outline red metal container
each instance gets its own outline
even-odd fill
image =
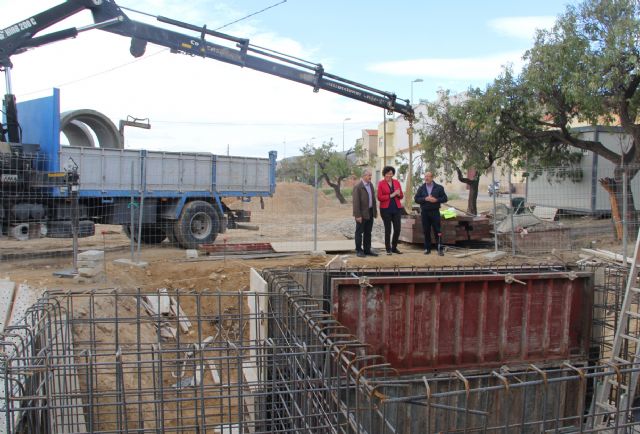
[[[402,372],[419,372],[473,367],[482,368],[512,364],[578,359],[586,360],[588,355],[593,299],[593,278],[590,272],[545,272],[541,273],[481,275],[389,277],[372,277],[364,281],[354,278],[332,278],[332,311],[334,316],[360,340],[372,346],[371,352],[385,356],[388,362]]]

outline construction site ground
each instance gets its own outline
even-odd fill
[[[0,278],[27,285],[36,296],[47,290],[69,291],[79,296],[98,289],[102,295],[93,300],[95,315],[107,322],[93,329],[94,338],[108,349],[113,342],[117,327],[120,342],[134,347],[137,341],[154,342],[156,330],[147,323],[137,335],[136,329],[111,324],[116,316],[114,300],[107,295],[114,289],[126,294],[139,289],[143,292],[156,293],[159,288],[200,293],[221,294],[219,303],[203,308],[202,318],[214,317],[238,305],[238,298],[230,294],[249,290],[251,269],[284,268],[323,268],[333,259],[339,266],[368,268],[468,266],[484,266],[573,262],[579,258],[580,251],[552,251],[545,254],[506,256],[494,262],[485,254],[493,252],[491,240],[481,244],[448,246],[444,256],[424,255],[421,245],[400,244],[399,248],[404,254],[387,256],[382,250],[379,257],[357,258],[352,251],[330,252],[325,255],[298,253],[282,256],[271,254],[206,254],[201,250],[197,258],[188,258],[185,250],[164,242],[158,246],[142,245],[140,256],[133,259],[146,262],[145,266],[117,263],[117,259],[130,259],[130,242],[118,225],[96,225],[96,235],[80,240],[80,252],[92,249],[105,251],[104,270],[93,279],[77,279],[58,276],[58,272],[72,269],[72,243],[70,239],[43,238],[30,241],[0,240]],[[300,184],[279,185],[276,195],[264,201],[264,207],[257,201],[231,204],[253,211],[251,224],[257,226],[257,230],[230,230],[216,239],[216,244],[312,241],[313,225],[312,202],[313,188]],[[318,240],[353,240],[354,225],[350,203],[340,204],[332,197],[321,195],[318,202]],[[217,401],[210,397],[206,400],[213,413],[207,415],[214,423],[237,422],[235,418],[226,418],[219,416],[237,408],[237,400]],[[105,411],[96,427],[105,430],[116,429],[113,402],[100,398]],[[115,371],[107,369],[97,376],[93,391],[107,395],[112,385]],[[74,303],[72,316],[80,325],[88,314],[87,299]],[[193,419],[193,409],[188,404],[182,407],[182,418],[166,420],[166,426],[178,426]],[[88,327],[73,326],[73,336],[78,346],[90,342]],[[192,321],[199,319],[195,305],[185,296],[183,303],[185,313]],[[125,295],[118,303],[120,310],[135,313],[134,298]],[[223,378],[223,384],[237,384],[238,365],[229,364],[227,378]],[[605,246],[610,232],[595,233],[588,229],[584,232],[601,246]],[[161,376],[169,401],[174,380],[167,371]],[[373,241],[383,242],[382,222],[377,218],[374,228]],[[135,388],[136,372],[125,372],[124,380],[128,389]],[[140,376],[144,390],[152,390],[153,378],[146,372]],[[201,321],[203,336],[217,336],[209,322]],[[197,334],[192,332],[182,337],[183,341],[199,343]],[[466,200],[454,200],[447,205],[466,209]],[[136,411],[126,412],[131,426],[136,427]],[[479,201],[481,211],[491,209],[492,201]],[[145,401],[141,408],[144,413],[152,414],[152,407]],[[595,220],[575,219],[576,226],[584,225]],[[103,361],[109,366],[113,358],[110,352]],[[168,414],[175,414],[172,402],[166,409]],[[81,381],[79,387],[84,391],[89,387]],[[234,328],[222,326],[225,332]],[[248,297],[242,297],[244,305]]]
[[[0,240],[0,254],[4,256],[0,264],[0,278],[6,278],[18,283],[26,283],[35,288],[80,290],[94,288],[148,288],[169,287],[201,290],[215,287],[209,277],[214,272],[225,276],[218,282],[221,290],[238,290],[247,287],[250,267],[258,269],[293,266],[304,267],[323,267],[335,254],[329,253],[323,257],[313,257],[306,253],[280,257],[247,258],[235,255],[200,256],[196,259],[187,259],[184,251],[165,242],[158,246],[142,245],[141,255],[134,258],[149,263],[146,268],[114,264],[115,259],[130,258],[130,240],[123,234],[120,226],[97,224],[95,236],[80,239],[80,251],[92,249],[105,250],[106,277],[94,282],[81,282],[54,276],[56,271],[72,268],[72,240],[46,238],[24,241],[6,239]],[[295,184],[279,184],[273,197],[265,199],[263,205],[256,199],[249,203],[231,202],[230,206],[252,211],[252,225],[257,225],[257,230],[230,230],[217,238],[216,244],[313,241],[313,188],[307,185]],[[412,266],[423,267],[488,265],[492,263],[481,253],[459,258],[461,253],[472,253],[481,246],[491,250],[493,246],[490,241],[483,246],[475,245],[449,246],[444,257],[433,254],[425,256],[420,245],[410,245],[402,243],[399,247],[405,254],[388,256],[381,252],[379,257],[356,258],[352,251],[344,252],[348,266],[361,267],[376,267]],[[353,238],[354,225],[350,203],[341,204],[333,197],[320,193],[318,201],[318,240],[344,240]],[[592,241],[603,247],[610,245],[610,220],[578,219],[570,224],[577,227],[585,226],[585,248]],[[551,251],[547,254],[527,256],[505,257],[499,263],[519,263],[570,262],[577,259],[579,251]],[[381,219],[376,219],[373,234],[374,241],[383,242],[383,229]],[[451,200],[447,205],[462,209],[466,209],[466,199]],[[491,210],[491,200],[478,200],[479,211]],[[596,222],[606,230],[595,233],[589,228]]]

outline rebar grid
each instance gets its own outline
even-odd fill
[[[308,345],[306,349],[263,347],[265,335],[258,321],[267,321],[267,298],[274,298],[274,294],[169,291],[165,295],[174,299],[185,315],[180,318],[162,313],[149,314],[145,306],[149,298],[159,298],[158,293],[146,294],[139,291],[96,291],[86,294],[48,293],[29,310],[20,324],[9,328],[3,340],[2,376],[6,383],[4,409],[9,433],[63,433],[78,432],[115,433],[128,432],[145,433],[248,432],[254,433],[288,432],[289,417],[283,403],[291,402],[292,398],[278,395],[300,396],[312,388],[292,380],[286,384],[269,382],[267,367],[274,354],[288,352],[293,357],[320,350]],[[180,321],[186,318],[192,323],[189,329],[182,332]],[[307,410],[301,417],[311,420],[315,415]],[[318,432],[312,423],[311,432]]]
[[[629,271],[625,266],[613,264],[607,264],[590,267],[596,276],[594,288],[594,298],[593,331],[592,336],[593,344],[598,350],[598,354],[593,356],[602,359],[607,359],[611,357],[611,352],[613,345],[613,341],[618,323]],[[624,355],[629,358],[629,353]]]
[[[607,380],[621,381],[622,377],[640,369],[640,364],[612,366],[605,364],[588,365],[587,361],[571,364],[561,361],[553,363],[544,362],[514,367],[505,367],[484,373],[476,371],[432,373],[422,376],[397,376],[384,359],[379,359],[338,323],[338,334],[345,332],[342,343],[338,341],[339,355],[351,370],[341,370],[345,380],[353,385],[341,399],[342,413],[351,423],[349,428],[356,432],[372,433],[461,432],[609,432],[613,429],[636,425],[633,414],[636,407],[632,406],[607,414],[605,426],[592,426],[598,413],[592,408],[595,384]],[[323,274],[329,281],[332,277],[364,270],[331,271],[323,270],[270,270],[264,273],[272,291],[298,295],[289,298],[312,309],[307,318],[325,314],[317,309],[321,297],[312,297],[298,281],[317,282]],[[328,335],[307,333],[306,339],[317,336],[326,343]],[[306,319],[306,330],[313,329],[314,320]],[[546,267],[533,267],[536,272],[549,271]],[[372,275],[388,273],[388,270],[377,270]],[[358,365],[356,361],[367,361],[372,364]],[[619,404],[620,397],[615,397],[611,404]],[[498,272],[506,272],[514,268],[504,268]],[[435,272],[450,272],[450,269],[442,269]],[[292,359],[283,359],[284,364]],[[319,366],[317,361],[312,365]]]
[[[594,384],[605,379],[617,380],[640,368],[638,364],[627,366],[546,363],[499,369],[489,372],[457,371],[408,376],[397,375],[384,358],[373,353],[326,310],[324,294],[314,295],[292,277],[299,269],[265,270],[268,292],[167,292],[192,323],[186,332],[181,331],[180,316],[148,313],[144,305],[161,295],[133,291],[96,291],[82,294],[47,293],[16,326],[9,328],[3,338],[2,376],[5,381],[5,415],[10,433],[236,432],[251,433],[282,432],[335,433],[496,432],[601,432],[633,424],[634,404],[606,417],[607,426],[592,427],[595,414],[590,413]],[[365,271],[364,270],[312,271],[308,279],[328,279]],[[442,269],[433,272],[506,273],[515,268],[489,268]],[[520,270],[548,271],[550,267],[524,266]],[[372,270],[377,273],[403,273],[404,270]],[[555,271],[568,272],[567,267],[551,266]],[[408,269],[409,276],[419,270]]]
[[[640,369],[640,364],[611,366],[605,365],[594,366],[574,365],[564,363],[561,367],[544,369],[532,364],[512,372],[506,367],[483,374],[464,374],[458,371],[427,377],[402,378],[380,381],[370,379],[369,385],[382,395],[381,405],[400,409],[404,416],[395,423],[396,432],[408,433],[413,432],[463,432],[502,433],[579,432],[622,432],[632,426],[637,428],[639,423],[635,414],[639,408],[637,404],[630,404],[614,413],[606,413],[606,423],[601,426],[594,426],[595,417],[602,414],[593,409],[594,387],[606,380],[619,381]]]

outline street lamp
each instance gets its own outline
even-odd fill
[[[345,150],[345,122],[351,120],[351,118],[347,117],[348,118],[344,118],[342,124],[342,151],[344,154]]]
[[[413,84],[416,83],[420,83],[424,81],[423,79],[419,78],[416,79],[411,81],[411,97],[410,102],[412,107],[413,105]]]
[[[408,136],[408,172],[406,180],[405,190],[408,192],[412,192],[413,174],[413,135],[414,131],[412,122],[410,122],[407,130]],[[418,78],[411,81],[411,97],[410,102],[412,108],[413,106],[413,83],[422,83],[424,79]],[[405,201],[405,208],[407,213],[411,213],[412,205],[410,201]]]

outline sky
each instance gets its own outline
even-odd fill
[[[126,129],[125,148],[267,157],[269,150],[276,150],[279,158],[300,154],[300,147],[332,141],[339,149],[352,147],[364,129],[376,129],[385,114],[380,108],[325,91],[314,93],[311,87],[218,61],[170,53],[162,47],[148,45],[145,56],[137,60],[129,54],[129,39],[96,29],[81,33],[77,38],[54,43],[12,57],[11,88],[19,101],[50,95],[53,87],[61,89],[61,111],[80,109],[99,110],[116,123],[128,116],[150,119],[151,130]],[[522,54],[532,46],[536,28],[549,28],[572,0],[448,0],[398,0],[394,2],[375,0],[191,0],[116,0],[117,5],[213,29],[226,26],[219,31],[238,37],[249,38],[251,43],[324,65],[326,72],[382,90],[395,93],[401,99],[433,100],[440,88],[460,92],[472,86],[484,87],[499,74],[503,65],[511,64],[517,71],[522,65]],[[47,0],[0,0],[0,28],[5,28],[61,2]],[[89,25],[93,22],[89,12],[83,12],[50,29]],[[163,26],[152,18],[125,10],[129,18]],[[4,76],[0,82],[0,92],[6,93]],[[174,29],[192,35],[188,30]]]

